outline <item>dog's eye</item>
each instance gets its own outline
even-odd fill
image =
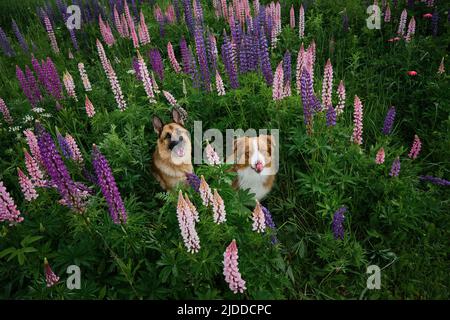
[[[169,133],[167,133],[165,137],[165,139],[171,139],[171,134]]]

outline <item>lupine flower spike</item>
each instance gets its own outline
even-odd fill
[[[243,280],[238,267],[238,249],[234,238],[226,250],[224,254],[224,259],[223,263],[224,265],[224,269],[223,273],[225,277],[225,281],[228,283],[230,290],[234,292],[235,294],[239,292],[243,293],[245,289],[246,291],[245,280]]]
[[[204,206],[208,206],[213,203],[214,199],[213,200],[213,195],[209,186],[205,180],[203,175],[202,174],[200,178],[201,180],[199,188],[199,192],[202,199],[202,202]]]
[[[20,168],[17,168],[19,180],[19,182],[21,189],[26,201],[31,201],[37,198],[38,197],[38,193],[37,193],[31,180],[28,176],[26,176]]]
[[[336,107],[336,116],[338,116],[343,113],[344,107],[345,107],[346,97],[346,91],[345,86],[343,80],[341,80],[337,90],[338,98],[338,104]]]
[[[207,140],[207,145],[205,149],[206,156],[209,164],[212,165],[220,165],[221,163],[220,159],[217,153]]]
[[[406,22],[407,18],[407,11],[408,10],[404,9],[401,14],[399,25],[397,33],[400,37],[403,37],[405,33]]]
[[[397,177],[399,174],[401,166],[399,157],[397,157],[394,161],[392,165],[391,170],[389,174],[392,177]]]
[[[189,207],[194,218],[195,222],[199,222],[199,214],[196,208],[190,200],[190,199],[186,193],[185,192],[184,198]]]
[[[385,160],[385,153],[384,148],[380,148],[376,155],[375,162],[377,164],[383,164]]]
[[[343,240],[344,238],[344,230],[343,223],[345,219],[345,215],[344,214],[346,213],[347,209],[346,207],[342,207],[336,211],[333,216],[333,221],[332,226],[334,238],[337,240],[338,239]]]
[[[162,92],[164,96],[169,103],[169,104],[173,106],[177,106],[178,105],[177,101],[170,92],[163,90]]]
[[[394,106],[392,106],[388,111],[384,121],[384,125],[382,130],[383,134],[388,135],[391,133],[396,114],[396,111]]]
[[[85,68],[84,64],[80,62],[79,64],[78,62],[78,67],[81,79],[82,79],[83,85],[85,89],[85,91],[92,91],[91,83],[90,82],[87,74]]]
[[[420,138],[416,135],[415,135],[413,144],[409,154],[408,153],[408,157],[412,159],[416,159],[419,154],[421,150],[421,142]]]
[[[10,195],[6,189],[2,181],[0,181],[0,222],[4,221],[8,221],[12,225],[16,223],[19,223],[23,221],[23,217],[20,216],[21,212],[17,208],[12,197]]]
[[[361,145],[363,140],[362,136],[363,128],[363,106],[358,96],[355,96],[354,105],[354,126],[352,138],[354,143],[360,145]]]
[[[224,86],[223,81],[217,69],[216,72],[216,78],[215,76],[216,83],[216,87],[218,95],[221,96],[225,95],[225,90]]]
[[[252,230],[257,232],[259,233],[264,232],[266,228],[264,212],[262,210],[260,203],[256,200],[256,205],[252,215],[253,224],[252,225]]]
[[[409,23],[408,28],[407,35],[405,36],[405,40],[406,42],[410,42],[415,33],[416,24],[415,19],[416,18],[412,17]]]
[[[200,178],[194,173],[186,173],[186,180],[189,185],[197,192],[199,192],[199,190],[201,182]]]
[[[46,280],[46,285],[47,287],[51,287],[58,283],[60,278],[53,272],[48,262],[47,258],[45,258],[44,261],[44,268]]]
[[[302,4],[299,10],[299,37],[302,38],[304,37],[305,29],[305,22],[304,9]]]
[[[169,60],[175,72],[177,73],[181,72],[181,68],[175,56],[175,54],[171,42],[168,42],[167,46],[167,50],[169,58]]]
[[[218,193],[216,189],[214,189],[213,196],[213,203],[212,201],[213,213],[214,213],[213,218],[215,223],[220,224],[226,221],[226,212],[223,199],[221,197]]]
[[[181,190],[179,192],[177,208],[177,216],[182,237],[186,248],[189,253],[197,253],[200,248],[200,243],[198,235],[195,228],[195,220],[194,215],[189,205],[183,197]]]
[[[440,74],[444,74],[445,72],[445,70],[444,57],[443,57],[439,66],[437,73]],[[449,11],[450,13],[450,10]]]
[[[139,52],[138,50],[137,54],[137,58],[139,66],[140,76],[144,86],[144,89],[146,93],[150,103],[154,103],[156,102],[154,98],[155,98],[153,84],[148,71],[147,67],[143,58]]]
[[[10,114],[9,110],[4,101],[1,97],[0,99],[0,112],[2,113],[4,121],[7,122],[10,126],[13,122],[13,120]]]
[[[71,158],[76,162],[80,164],[83,164],[84,160],[82,156],[78,146],[75,140],[70,134],[66,134],[65,139],[67,145],[69,149],[71,154]]]
[[[275,72],[273,83],[273,100],[276,101],[282,100],[284,96],[283,91],[284,93],[283,79],[284,81],[283,68],[282,62],[280,62],[277,67],[277,68]]]
[[[332,100],[333,78],[333,68],[330,59],[328,59],[324,70],[324,75],[322,87],[322,103],[324,108],[328,108],[328,107],[332,106]]]
[[[450,186],[450,181],[440,178],[427,175],[425,176],[421,176],[418,178],[422,181],[426,181],[436,185],[443,186]]]
[[[76,101],[78,101],[75,90],[75,84],[73,78],[69,72],[67,71],[66,71],[63,76],[63,81],[67,92],[70,97],[71,97]]]
[[[58,54],[60,51],[57,42],[50,19],[47,16],[44,17],[44,22],[46,30],[48,34],[49,40],[50,38],[51,46],[53,51]]]
[[[85,99],[85,107],[86,113],[89,118],[92,118],[95,114],[95,109],[92,103],[86,94]]]

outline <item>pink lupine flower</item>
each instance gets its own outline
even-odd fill
[[[159,89],[158,85],[155,78],[154,72],[152,70],[151,75],[151,81],[153,88],[153,89],[155,93],[159,93],[160,92]]]
[[[407,18],[407,11],[408,10],[404,9],[401,14],[399,25],[397,33],[400,37],[403,37],[405,33],[406,22]]]
[[[290,28],[293,29],[295,28],[295,12],[294,7],[292,4],[290,11]]]
[[[300,94],[301,90],[301,74],[305,65],[305,52],[303,43],[302,43],[298,53],[297,59],[296,70],[296,86],[298,94]]]
[[[149,74],[147,67],[144,60],[139,51],[137,53],[138,62],[139,66],[140,78],[142,80],[144,87],[144,89],[146,93],[150,103],[154,103],[156,102],[154,98],[155,98],[152,81]]]
[[[0,180],[0,222],[5,221],[9,221],[11,226],[16,223],[19,223],[23,221],[23,217],[20,216],[20,212],[17,208],[12,197],[10,195],[4,186],[3,181]]]
[[[85,95],[85,107],[86,113],[89,118],[92,118],[95,114],[95,109],[92,103],[88,97],[89,96]]]
[[[213,195],[209,186],[205,180],[203,175],[200,176],[201,180],[199,190],[200,195],[204,206],[208,206],[213,203],[214,199],[213,200]]]
[[[170,41],[167,44],[167,49],[169,60],[175,72],[177,73],[181,72],[182,69],[177,60],[174,52],[173,47]]]
[[[178,104],[177,101],[170,92],[163,90],[163,94],[167,100],[170,104],[170,105],[175,106],[179,105]]]
[[[40,151],[38,144],[37,139],[33,131],[32,131],[28,129],[24,131],[23,132],[27,141],[27,143],[31,152],[31,153],[38,164],[41,165],[42,163],[42,159]]]
[[[324,77],[322,87],[322,100],[323,108],[327,108],[332,105],[332,100],[333,78],[333,68],[330,59],[328,59],[324,69]]]
[[[216,83],[216,87],[218,95],[221,96],[225,95],[225,90],[224,86],[223,81],[217,69],[216,71],[216,75],[215,79]]]
[[[277,67],[276,71],[275,72],[273,84],[273,100],[275,101],[282,100],[284,96],[283,91],[284,91],[283,84],[284,80],[283,67],[282,62],[280,62]]]
[[[225,249],[224,258],[223,265],[224,263],[224,269],[223,273],[225,277],[225,281],[228,283],[230,290],[234,292],[235,294],[239,292],[243,293],[245,289],[246,291],[245,280],[243,280],[238,267],[238,251],[235,239],[233,239],[229,246]]]
[[[338,104],[336,107],[336,116],[338,116],[343,113],[344,107],[345,107],[346,97],[346,91],[345,86],[343,80],[341,80],[337,90],[338,98]]]
[[[72,51],[69,49],[68,54],[68,58],[71,60],[75,59],[74,58]]]
[[[302,38],[304,37],[305,31],[305,22],[304,9],[302,4],[299,10],[299,37]]]
[[[26,149],[24,149],[25,160],[25,164],[27,169],[28,174],[30,175],[33,185],[39,187],[43,187],[47,185],[46,181],[44,179],[44,175],[39,166],[36,160],[30,155]]]
[[[125,13],[122,13],[121,18],[121,23],[123,36],[124,38],[128,38],[130,37],[130,33],[127,22],[125,15]]]
[[[63,82],[65,86],[67,92],[69,96],[73,98],[76,101],[78,101],[75,90],[75,84],[73,78],[69,72],[67,71],[66,71],[63,76]]]
[[[37,193],[31,180],[28,176],[26,176],[20,168],[17,168],[19,180],[19,182],[21,189],[26,201],[30,201],[34,200],[38,197],[38,193]]]
[[[10,125],[13,123],[13,120],[11,116],[8,108],[6,104],[2,98],[0,98],[0,111],[3,115],[4,120]]]
[[[198,211],[191,201],[187,194],[185,194],[184,198],[190,209],[193,216],[195,222],[199,222],[199,215]]]
[[[148,28],[145,22],[145,18],[141,8],[140,15],[139,34],[139,38],[142,45],[144,45],[150,43],[150,37],[149,33]]]
[[[390,3],[387,3],[386,12],[385,10],[384,20],[386,23],[391,21],[391,10],[389,4]]]
[[[408,157],[412,159],[416,159],[419,154],[421,150],[421,146],[422,146],[420,138],[416,135],[415,134],[413,144],[409,154],[408,153]]]
[[[214,149],[209,143],[207,140],[207,145],[205,149],[206,156],[209,164],[212,165],[220,165],[221,163],[220,159],[217,153]]]
[[[445,72],[445,70],[444,57],[443,57],[439,66],[437,73],[440,74],[444,74]]]
[[[131,36],[134,48],[139,48],[139,42],[138,37],[136,33],[134,22],[131,16],[127,2],[125,2],[124,7],[125,14],[126,20],[129,30],[130,36]]]
[[[409,71],[406,73],[410,76],[417,76],[418,74],[416,71],[412,70],[413,71]]]
[[[108,22],[105,23],[102,18],[100,14],[99,15],[99,25],[101,34],[104,41],[107,45],[109,47],[110,47],[115,43],[115,39],[114,37],[111,29]]]
[[[58,283],[60,278],[53,272],[48,262],[47,258],[45,258],[44,261],[44,268],[46,279],[46,283],[47,287],[51,287]]]
[[[409,22],[408,27],[407,35],[405,36],[405,40],[406,42],[410,42],[411,41],[413,36],[415,33],[416,24],[415,19],[416,18],[412,17]]]
[[[65,139],[66,142],[72,156],[72,159],[76,162],[80,164],[81,164],[85,161],[84,160],[77,144],[75,140],[70,134],[66,134]]]
[[[355,96],[354,105],[354,125],[353,134],[352,138],[354,143],[361,145],[363,140],[362,136],[363,128],[363,106],[358,96]]]
[[[386,41],[391,42],[396,42],[402,39],[399,37],[393,37],[395,38],[391,38]]]
[[[177,208],[177,216],[182,237],[186,248],[189,253],[197,253],[200,248],[200,243],[198,235],[195,228],[195,221],[194,216],[189,205],[183,197],[181,190],[180,189],[179,194]]]
[[[114,17],[114,21],[116,28],[116,29],[121,37],[124,38],[126,37],[123,31],[123,29],[121,19],[119,13],[118,13],[116,5],[114,5],[114,9],[113,13]]]
[[[308,48],[305,54],[305,67],[309,74],[311,79],[311,81],[314,85],[314,68],[316,56],[316,52],[315,54],[316,48],[315,42],[313,39],[313,41]]]
[[[92,91],[92,89],[90,81],[86,72],[84,64],[80,62],[79,64],[78,62],[78,67],[81,79],[82,79],[82,82],[85,89],[85,91]]]
[[[380,148],[376,155],[375,162],[377,164],[383,164],[385,160],[385,153],[384,148]]]
[[[423,18],[427,19],[431,19],[433,16],[433,14],[431,13],[425,13],[427,14],[423,14]]]
[[[49,37],[51,45],[53,51],[57,54],[60,52],[55,35],[53,29],[51,22],[47,15],[45,15],[44,20],[45,27]]]
[[[260,233],[265,231],[266,227],[265,218],[264,213],[259,202],[257,201],[256,200],[256,204],[252,217],[253,222],[252,226],[252,230],[257,232]]]
[[[226,212],[223,199],[221,197],[218,193],[216,189],[214,189],[212,207],[214,215],[213,216],[214,221],[216,224],[220,224],[226,221]]]

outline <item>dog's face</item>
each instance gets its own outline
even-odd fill
[[[249,168],[253,169],[257,174],[268,175],[271,171],[273,158],[272,153],[275,147],[272,135],[261,135],[258,137],[243,137],[237,138],[234,142],[234,148],[232,157],[228,161],[234,163],[238,170]]]
[[[184,127],[184,123],[178,111],[174,109],[172,114],[174,122],[164,125],[160,118],[155,116],[153,119],[153,126],[155,131],[158,135],[157,145],[157,149],[162,159],[173,163],[177,165],[191,163],[191,145],[189,133]]]

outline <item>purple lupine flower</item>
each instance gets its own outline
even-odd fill
[[[61,150],[63,155],[66,159],[71,159],[73,156],[71,149],[66,140],[57,130],[57,139]]]
[[[190,64],[191,76],[191,77],[193,81],[193,87],[198,88],[200,87],[201,82],[201,78],[200,73],[197,62],[191,50],[189,49]]]
[[[133,57],[132,63],[134,71],[135,71],[135,75],[137,79],[137,80],[142,81],[142,78],[140,70],[140,66],[138,61],[136,57]]]
[[[63,90],[62,83],[59,77],[57,69],[50,57],[47,57],[47,59],[45,63],[45,68],[44,66],[44,62],[42,65],[47,78],[48,85],[47,89],[52,96],[57,100],[61,100],[62,98]]]
[[[42,96],[37,82],[35,78],[33,73],[28,66],[26,66],[25,71],[26,78],[30,89],[32,93],[34,104],[32,103],[34,107],[42,98]]]
[[[269,210],[265,207],[261,205],[261,208],[264,214],[265,220],[265,225],[271,229],[274,230],[276,229],[276,226],[274,222],[271,214]],[[271,243],[274,245],[278,243],[278,240],[276,236],[272,234],[271,239]]]
[[[329,105],[327,109],[326,116],[326,125],[330,127],[331,126],[335,126],[336,124],[336,112],[332,105]]]
[[[45,130],[41,124],[37,123],[36,126],[36,131],[38,138],[38,144],[43,164],[47,172],[51,179],[51,184],[55,185],[62,198],[62,203],[76,212],[83,213],[86,207],[85,198],[88,195],[80,190],[70,176],[69,172],[62,159],[50,134]]]
[[[392,177],[397,177],[399,174],[401,166],[399,157],[397,157],[394,161],[392,165],[391,170],[389,174]]]
[[[243,37],[245,38],[241,40],[239,48],[239,70],[241,74],[249,71],[248,55],[247,48],[247,44],[245,40],[246,36]]]
[[[343,206],[336,211],[333,216],[332,228],[333,230],[334,237],[337,241],[338,239],[343,240],[344,238],[344,232],[345,234],[343,223],[345,219],[345,215],[344,215],[347,211],[347,207]]]
[[[396,111],[394,106],[392,106],[388,111],[384,121],[384,125],[382,130],[383,134],[388,135],[391,133],[392,129],[396,114]]]
[[[203,34],[203,29],[200,24],[195,27],[195,32],[194,36],[198,61],[200,66],[200,70],[202,79],[203,87],[207,92],[211,91],[211,84],[210,75],[207,58],[206,48],[204,39]]]
[[[189,50],[187,43],[184,37],[180,39],[180,49],[182,57],[183,71],[186,74],[191,74],[190,66],[191,62]]]
[[[78,51],[79,49],[78,41],[77,41],[75,28],[71,29],[69,29],[69,31],[71,39],[74,49]]]
[[[197,24],[203,24],[204,17],[203,16],[203,10],[201,5],[200,0],[194,0],[194,7],[196,20]]]
[[[291,82],[291,55],[289,51],[286,51],[284,56],[283,59],[283,67],[284,81],[284,85]]]
[[[236,66],[233,60],[232,53],[232,46],[230,41],[228,37],[225,32],[224,39],[224,44],[223,42],[221,53],[223,62],[229,78],[230,80],[230,87],[234,89],[238,88],[239,86],[238,78],[237,73]]]
[[[188,184],[198,193],[199,191],[201,181],[199,177],[194,173],[186,173],[186,179]]]
[[[261,29],[259,33],[259,58],[261,70],[264,76],[266,83],[268,86],[272,86],[273,82],[273,75],[271,66],[266,36],[265,35],[263,31],[263,29]]]
[[[214,35],[209,32],[208,33],[207,49],[208,59],[212,69],[212,72],[215,72],[217,69],[217,61],[218,55],[216,39]]]
[[[26,41],[17,24],[15,20],[13,18],[12,23],[12,28],[18,40],[20,46],[24,52],[29,52],[29,47]]]
[[[178,23],[180,22],[181,16],[179,4],[178,0],[173,0],[174,9],[176,17]]]
[[[313,113],[313,108],[312,103],[314,94],[313,87],[310,75],[306,68],[304,68],[301,77],[301,96],[303,108],[304,118],[304,122],[310,133],[312,129]]]
[[[9,41],[5,33],[1,27],[0,28],[0,45],[5,55],[9,57],[15,56],[16,54],[12,47],[11,46]]]
[[[428,175],[424,175],[426,176],[419,176],[420,181],[429,182],[436,185],[443,186],[450,186],[450,181],[440,178]]]
[[[150,63],[153,71],[157,74],[159,79],[162,81],[164,77],[164,68],[162,58],[160,53],[158,49],[154,48],[155,49],[150,49],[149,53]]]
[[[92,161],[93,165],[102,193],[105,198],[109,208],[109,212],[112,219],[115,224],[126,223],[127,217],[127,213],[123,203],[123,201],[118,189],[111,169],[106,158],[104,156],[98,149],[95,144],[93,146],[92,157]]]
[[[194,27],[193,14],[191,8],[191,4],[190,0],[182,0],[183,4],[185,18],[186,24],[191,34],[194,34]]]
[[[439,16],[439,14],[436,8],[435,9],[433,13],[432,20],[432,32],[433,36],[437,36],[438,32]]]

